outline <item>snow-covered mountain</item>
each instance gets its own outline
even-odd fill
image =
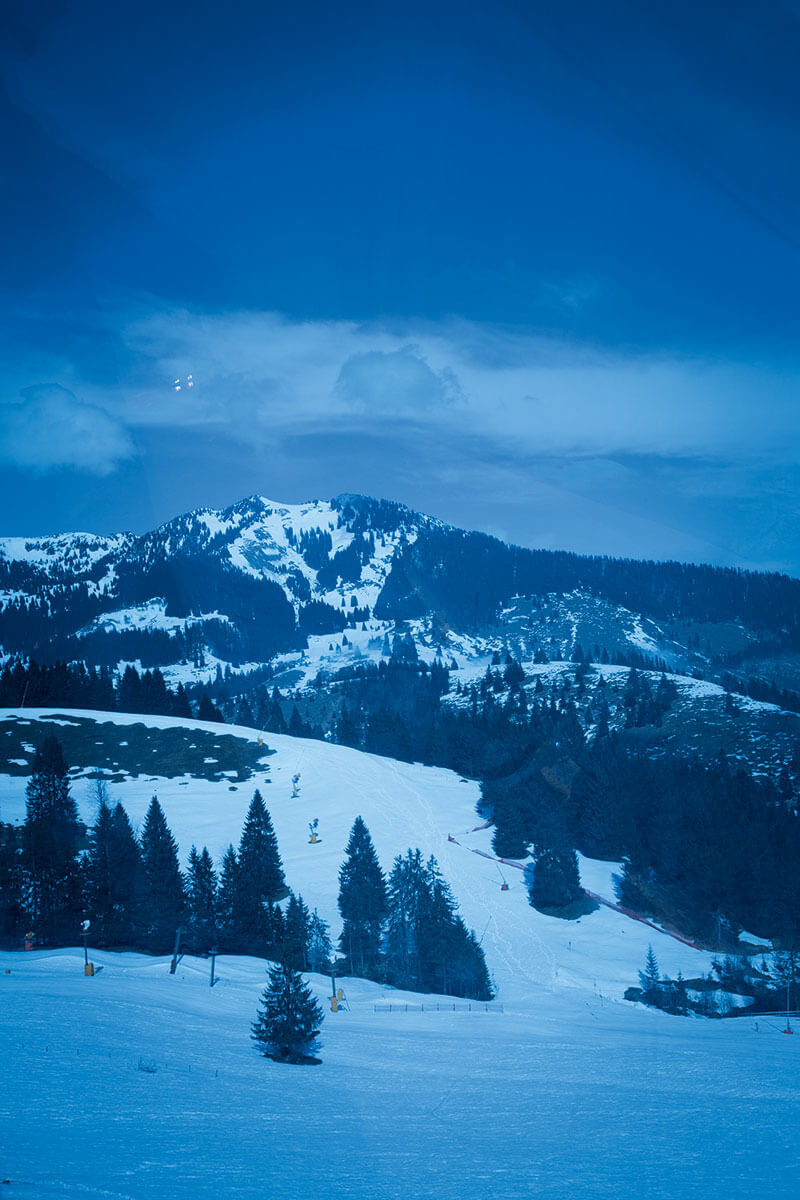
[[[421,657],[467,664],[503,648],[519,659],[572,659],[579,648],[597,660],[638,661],[714,680],[731,670],[744,678],[749,672],[781,688],[800,689],[800,582],[786,577],[686,565],[594,558],[508,546],[486,535],[461,531],[395,503],[344,494],[332,500],[289,505],[254,496],[223,510],[197,509],[141,536],[65,534],[50,538],[0,538],[0,645],[6,656],[21,655],[43,661],[78,658],[96,666],[133,662],[161,668],[183,682],[207,680],[219,665],[237,670],[277,661],[295,669],[294,681],[312,678],[331,652],[380,658],[396,632],[413,640]]]

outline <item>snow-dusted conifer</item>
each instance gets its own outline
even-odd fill
[[[314,1064],[321,1061],[313,1056],[323,1019],[322,1010],[299,973],[283,963],[270,968],[268,974],[269,983],[262,995],[262,1002],[252,1027],[252,1037],[263,1055],[279,1062],[299,1064]]]

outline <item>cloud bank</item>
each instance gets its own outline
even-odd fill
[[[111,474],[119,464],[134,454],[132,438],[121,422],[100,406],[80,401],[71,390],[56,384],[38,384],[21,389],[21,399],[0,405],[0,460],[11,466],[41,474],[64,467],[103,476]]]
[[[693,459],[794,461],[800,444],[797,401],[800,396],[800,364],[769,365],[650,354],[622,355],[583,345],[457,321],[396,327],[348,322],[292,322],[272,313],[205,314],[156,308],[142,315],[116,317],[116,331],[132,363],[129,376],[110,386],[81,381],[80,395],[126,427],[220,428],[229,436],[268,441],[306,426],[353,426],[378,430],[387,422],[410,420],[440,436],[477,437],[517,456],[614,457],[652,455]]]
[[[252,491],[291,501],[355,490],[398,499],[464,526],[486,529],[510,541],[591,552],[684,558],[800,571],[799,364],[719,361],[670,355],[613,353],[593,346],[462,321],[396,324],[289,321],[279,314],[254,312],[202,313],[145,303],[107,313],[97,333],[97,360],[90,375],[69,355],[16,362],[14,384],[20,398],[1,406],[0,460],[36,477],[63,468],[122,480],[132,460],[149,490],[153,515],[139,517],[142,528],[195,505],[229,503]],[[37,377],[57,378],[61,385],[30,386]],[[128,509],[139,502],[129,484]]]

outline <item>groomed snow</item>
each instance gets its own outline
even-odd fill
[[[186,958],[171,977],[167,960],[89,951],[103,972],[85,979],[80,949],[0,955],[0,1023],[4,1085],[0,1102],[1,1197],[241,1198],[245,1200],[358,1197],[380,1200],[529,1200],[677,1200],[714,1195],[749,1200],[756,1188],[771,1200],[795,1200],[797,1189],[796,1131],[800,1102],[796,1084],[800,1038],[783,1035],[778,1019],[711,1021],[675,1018],[621,1000],[652,943],[662,970],[690,977],[708,969],[711,958],[605,908],[570,924],[535,913],[527,903],[520,871],[503,866],[511,890],[500,892],[500,869],[473,849],[490,853],[491,830],[476,830],[477,785],[446,771],[393,762],[336,746],[269,735],[268,771],[243,786],[154,778],[110,786],[138,824],[155,790],[185,856],[192,841],[208,845],[215,857],[238,833],[256,782],[273,817],[289,884],[337,928],[337,873],[353,818],[364,816],[385,869],[410,845],[436,855],[468,922],[481,937],[503,1012],[433,1012],[432,1001],[352,979],[343,981],[351,1011],[326,1016],[320,1068],[285,1068],[259,1058],[248,1037],[264,977],[264,963],[239,957],[218,959],[219,987],[208,988],[208,963]],[[1,779],[3,820],[24,815],[24,780]],[[608,891],[615,865],[583,861],[584,880],[593,891]],[[427,1005],[425,1012],[374,1011],[388,997]],[[91,817],[88,780],[72,784],[84,817]],[[309,846],[306,825],[319,816],[322,844]],[[311,976],[315,992],[324,1002],[329,982]],[[302,774],[300,799],[290,799],[294,772]],[[152,726],[187,724],[170,718],[145,718]],[[225,727],[223,731],[253,739],[254,731]],[[141,717],[115,717],[121,730]]]
[[[229,843],[238,844],[242,826],[255,786],[260,787],[275,827],[288,883],[339,932],[338,873],[353,821],[359,814],[365,819],[384,870],[388,872],[395,856],[415,847],[435,856],[455,895],[467,924],[480,938],[502,1001],[514,1004],[528,999],[532,990],[561,991],[574,988],[588,996],[600,995],[621,1000],[626,988],[635,984],[651,941],[663,972],[675,976],[679,968],[687,979],[710,969],[712,958],[604,907],[572,923],[546,917],[530,908],[521,870],[500,867],[482,854],[491,854],[492,829],[474,829],[482,823],[475,810],[479,795],[479,785],[447,770],[402,763],[323,742],[266,734],[267,746],[276,753],[264,758],[265,771],[242,785],[189,778],[160,778],[155,774],[108,786],[112,801],[121,800],[135,827],[140,827],[153,794],[157,795],[186,862],[191,845],[207,845],[217,865]],[[170,718],[50,710],[0,710],[0,720],[16,714],[27,720],[48,714],[79,719],[92,716],[124,726],[142,722],[152,727],[189,726],[258,740],[257,731]],[[25,819],[25,778],[0,776],[0,811],[5,822]],[[613,900],[610,878],[617,865],[584,863],[585,886]],[[91,824],[95,813],[94,784],[77,778],[71,786],[83,819]],[[318,817],[321,844],[309,845],[308,824]],[[300,797],[292,800],[291,778],[300,772]],[[500,891],[503,875],[510,884],[509,892]]]

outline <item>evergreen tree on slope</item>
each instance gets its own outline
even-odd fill
[[[279,1062],[299,1064],[314,1064],[321,1061],[313,1057],[323,1018],[320,1007],[300,975],[284,964],[279,964],[270,968],[268,973],[269,983],[262,995],[262,1003],[252,1027],[252,1037],[263,1055]]]
[[[329,933],[329,926],[319,914],[315,908],[310,917],[308,950],[309,968],[313,972],[326,974],[330,971],[333,951]]]
[[[309,970],[309,945],[311,921],[309,911],[302,898],[290,892],[284,920],[284,935],[282,959],[285,966],[297,971]]]
[[[48,735],[35,756],[32,775],[27,785],[26,818],[23,837],[26,888],[25,909],[38,939],[48,945],[74,941],[80,926],[82,907],[79,861],[79,845],[84,830],[78,819],[76,806],[70,792],[67,768],[60,743],[53,735]]]
[[[413,850],[409,849],[405,856],[398,856],[394,861],[388,884],[388,903],[389,907],[385,947],[387,978],[393,986],[415,990],[420,983],[419,929],[420,917],[425,908],[429,895],[429,879],[420,849]]]
[[[223,857],[221,865],[216,907],[216,923],[219,947],[223,950],[229,952],[236,949],[236,914],[238,883],[238,862],[234,847],[229,845]]]
[[[267,942],[274,943],[275,935],[273,906],[288,894],[276,838],[269,813],[265,806],[260,792],[255,790],[241,837],[236,875],[235,938],[242,953],[264,955]]]
[[[88,901],[92,915],[92,936],[102,943],[115,946],[132,944],[136,937],[138,892],[141,864],[141,855],[124,808],[119,803],[111,809],[104,783],[99,783],[97,791],[99,802],[97,819],[93,828],[87,868],[88,888]]]
[[[338,907],[343,920],[343,929],[340,939],[340,947],[347,960],[350,973],[366,978],[380,979],[382,974],[381,938],[383,925],[388,911],[386,884],[367,826],[359,815],[355,820],[346,849],[347,858],[340,869]]]
[[[0,945],[15,949],[19,947],[21,937],[24,933],[23,887],[24,881],[20,854],[21,842],[21,831],[13,825],[0,823]]]
[[[583,892],[581,888],[577,856],[574,850],[565,845],[555,848],[545,848],[537,852],[530,891],[530,904],[541,911],[564,909],[583,897]]]
[[[204,846],[200,854],[193,845],[190,852],[188,877],[187,882],[192,946],[196,953],[204,953],[211,949],[217,941],[216,918],[217,878],[208,849]]]
[[[148,947],[156,953],[167,953],[172,947],[176,931],[185,921],[187,914],[184,884],[179,865],[177,846],[158,801],[154,795],[146,815],[141,836],[142,867],[141,888],[141,913]]]

